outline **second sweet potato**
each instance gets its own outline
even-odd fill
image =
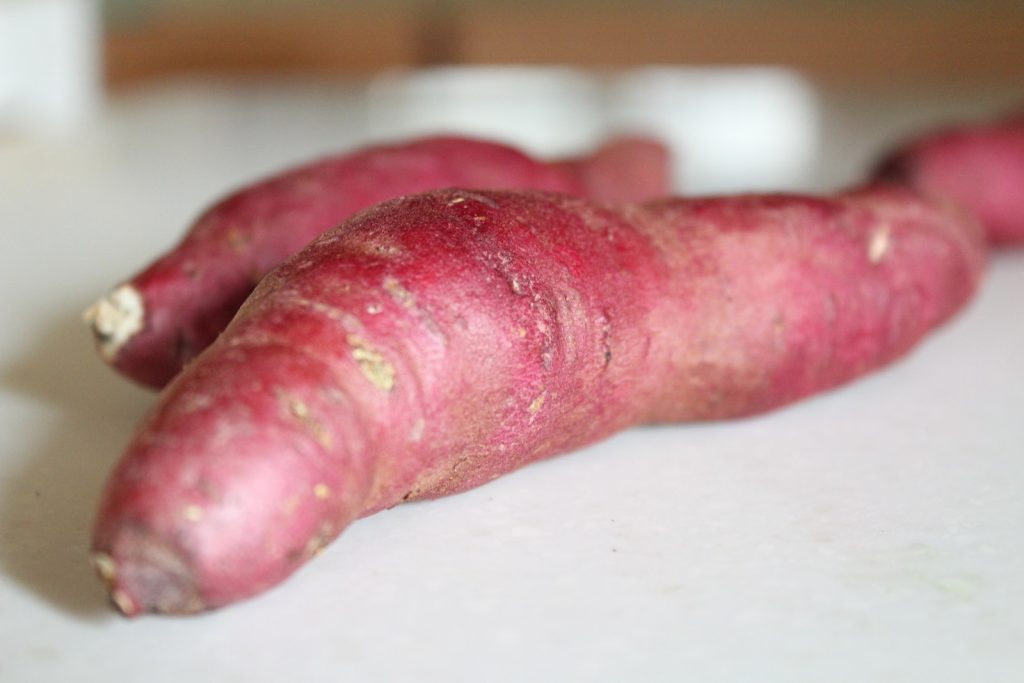
[[[161,388],[189,361],[218,336],[261,277],[324,231],[337,225],[356,212],[383,200],[426,190],[454,186],[499,189],[541,189],[615,202],[636,201],[666,195],[669,185],[667,153],[657,142],[631,137],[612,142],[589,157],[545,164],[505,145],[463,138],[436,137],[400,144],[371,147],[302,166],[233,193],[206,211],[177,246],[98,301],[86,314],[102,357],[121,373],[141,384]]]
[[[970,124],[950,127],[924,134],[888,154],[876,170],[876,178],[903,183],[931,197],[956,203],[972,213],[981,221],[991,242],[998,245],[1024,244],[1024,114],[1016,114],[998,122]]]

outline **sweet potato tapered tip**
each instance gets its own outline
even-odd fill
[[[203,611],[205,606],[196,589],[196,585],[189,572],[188,563],[164,543],[146,534],[128,529],[114,545],[113,554],[96,551],[91,556],[93,566],[107,590],[111,603],[125,616],[132,617],[149,612],[184,614]]]

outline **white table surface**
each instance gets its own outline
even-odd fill
[[[356,523],[329,550],[278,589],[248,602],[201,617],[122,619],[110,611],[86,561],[89,526],[104,475],[154,396],[119,379],[95,358],[78,312],[107,287],[173,241],[198,208],[231,186],[298,160],[357,142],[358,88],[301,83],[193,84],[170,84],[116,99],[95,126],[60,141],[0,140],[0,491],[0,681],[579,681],[1022,681],[1024,670],[1024,250],[995,255],[984,289],[969,308],[898,365],[835,392],[764,417],[729,423],[636,429],[591,448],[526,468],[477,490],[439,501],[406,505]],[[807,184],[818,189],[849,181],[886,140],[947,116],[979,114],[1024,97],[1020,88],[826,90],[820,169]]]

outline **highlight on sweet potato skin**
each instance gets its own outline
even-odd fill
[[[205,211],[177,246],[130,279],[120,284],[86,312],[101,356],[122,374],[144,385],[160,389],[223,330],[257,282],[268,272],[320,234],[365,208],[392,197],[443,187],[462,186],[497,189],[539,189],[614,201],[638,201],[667,194],[670,184],[667,151],[649,138],[623,138],[611,141],[590,157],[545,164],[503,144],[455,137],[434,137],[401,144],[371,147],[302,166],[237,191]]]
[[[874,176],[880,180],[906,184],[931,197],[956,203],[973,213],[984,225],[990,241],[996,245],[1024,244],[1024,114],[1018,113],[997,122],[955,126],[927,133],[889,153],[878,166]]]
[[[356,519],[404,501],[446,495],[474,487],[538,459],[569,451],[636,424],[739,417],[771,410],[860,376],[901,356],[968,301],[984,269],[984,242],[973,219],[900,188],[875,186],[827,199],[782,195],[662,201],[618,208],[547,193],[446,190],[401,198],[376,206],[322,236],[265,278],[221,337],[170,385],[137,433],[107,484],[94,532],[94,562],[124,614],[201,612],[252,596],[283,581]]]

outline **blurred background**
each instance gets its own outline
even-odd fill
[[[0,0],[0,153],[26,138],[52,137],[99,126],[143,149],[162,144],[172,151],[200,146],[215,166],[218,148],[252,175],[308,156],[431,131],[461,132],[506,140],[543,156],[578,152],[619,131],[644,131],[660,136],[675,148],[677,185],[692,192],[833,187],[856,178],[880,147],[909,132],[950,119],[994,115],[1024,98],[1024,7],[1020,0],[781,1],[733,0],[555,0],[376,0]]]
[[[228,611],[219,622],[113,621],[85,559],[94,506],[108,469],[155,396],[114,376],[96,355],[79,313],[104,292],[176,242],[202,209],[231,190],[291,165],[370,143],[439,130],[508,140],[544,158],[581,152],[624,130],[654,134],[673,147],[676,190],[687,194],[782,189],[826,191],[859,181],[885,148],[933,126],[992,117],[1024,104],[1024,0],[629,0],[350,0],[0,0],[0,233],[0,320],[0,621],[0,680],[321,680],[340,670],[354,680],[434,676],[457,680],[491,679],[624,680],[772,680],[1021,681],[1022,585],[1019,361],[1023,253],[999,256],[977,306],[902,368],[799,411],[746,423],[637,431],[580,460],[568,459],[442,506],[405,509],[363,522],[308,576],[248,611]],[[298,629],[298,650],[280,648],[280,633]]]

